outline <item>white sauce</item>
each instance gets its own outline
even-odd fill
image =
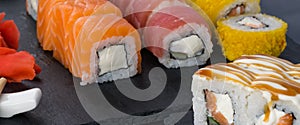
[[[252,85],[258,85],[256,84],[263,85],[267,85],[272,87],[276,89],[283,90],[283,91],[288,89],[283,86],[279,84],[274,84],[273,82],[265,81],[254,81],[253,80]]]
[[[218,94],[213,93],[215,96],[217,101],[216,102],[217,107],[216,111],[222,113],[223,115],[227,120],[229,124],[233,123],[233,109],[231,100],[229,96],[230,95]]]
[[[283,72],[284,72],[284,69],[281,68],[274,64],[273,63],[261,60],[253,59],[237,59],[239,60],[235,60],[234,63],[237,64],[246,64],[246,66],[245,67],[258,69],[265,70],[273,70],[269,68],[266,68],[269,67],[275,68]],[[263,66],[257,66],[254,64],[258,64]],[[267,67],[265,67],[266,65]]]
[[[224,75],[228,78],[231,78],[239,81],[247,85],[248,83],[243,80],[242,79],[238,77],[234,74],[222,71],[214,69],[204,68],[201,69],[207,69],[213,72],[212,76],[213,74],[213,79],[215,79],[214,75]],[[225,79],[221,79],[223,80],[227,82],[229,81]],[[245,78],[247,78],[246,76]]]
[[[99,75],[101,75],[108,72],[116,70],[123,68],[127,68],[128,67],[127,62],[125,47],[124,45],[114,45],[99,51],[98,50],[99,60],[99,68],[100,70]]]
[[[300,108],[300,95],[298,94],[295,96],[288,96],[280,94],[278,96],[280,100],[288,101],[292,101],[299,110]]]
[[[271,99],[272,95],[271,96],[270,92],[264,91],[262,91],[263,95],[262,96],[266,99],[268,103],[272,101]]]
[[[181,53],[188,57],[195,57],[198,51],[199,53],[204,47],[203,41],[196,35],[191,35],[191,36],[183,38],[179,40],[175,41],[170,44],[170,49],[171,53],[173,52],[177,53]],[[172,55],[175,56],[177,55]]]
[[[269,120],[266,122],[263,121],[265,117],[265,115],[262,115],[258,120],[256,124],[257,125],[276,125],[279,121],[279,120],[282,116],[286,115],[284,112],[280,111],[276,110],[278,109],[274,109],[270,111],[270,113]]]

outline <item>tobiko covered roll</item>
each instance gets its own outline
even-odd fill
[[[299,65],[292,64],[291,62],[271,56],[261,55],[245,55],[231,63],[223,64],[216,64],[208,66],[197,71],[193,76],[192,91],[193,95],[194,125],[203,125],[215,123],[222,125],[227,125],[231,124],[240,125],[300,125],[300,69]]]
[[[177,0],[111,0],[114,4],[118,6],[122,10],[124,14],[126,19],[137,28],[138,28],[143,39],[144,45],[150,51],[158,58],[160,62],[168,68],[176,68],[180,67],[200,65],[205,63],[210,56],[212,52],[212,46],[211,38],[213,30],[210,26],[208,22],[203,16],[198,13],[185,3],[181,1]]]
[[[67,0],[59,2],[52,0],[40,0],[39,2],[37,26],[40,37],[38,37],[43,47],[48,46],[53,52],[55,58],[71,71],[73,75],[82,79],[82,84],[97,82],[103,82],[126,78],[133,76],[141,69],[140,65],[141,61],[140,51],[141,45],[139,34],[126,20],[122,18],[122,15],[119,9],[109,2],[105,0],[79,0],[75,1]],[[51,7],[45,8],[51,4]]]
[[[185,0],[189,3],[194,7],[200,7],[210,18],[215,24],[220,19],[226,17],[236,16],[242,14],[252,14],[259,13],[260,11],[260,0]]]
[[[218,27],[217,29],[221,38],[221,44],[223,48],[224,54],[229,60],[233,60],[239,57],[244,54],[265,54],[275,56],[279,56],[286,46],[286,39],[287,23],[275,17],[264,14],[250,14],[246,15],[242,15],[225,19],[218,21]]]

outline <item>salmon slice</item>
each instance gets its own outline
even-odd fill
[[[228,121],[225,117],[221,112],[217,112],[217,107],[216,103],[217,101],[216,96],[213,94],[214,93],[207,90],[204,91],[206,100],[207,101],[206,106],[208,110],[211,114],[214,119],[221,125],[229,125]]]
[[[50,35],[52,39],[52,41],[49,41],[54,44],[55,48],[54,53],[54,57],[62,63],[66,68],[70,68],[70,64],[72,59],[72,54],[74,46],[75,37],[73,33],[73,30],[77,30],[73,28],[73,27],[77,20],[81,17],[100,14],[110,14],[114,13],[121,16],[121,12],[110,3],[102,0],[89,0],[87,1],[83,0],[82,0],[75,1],[66,1],[62,4],[58,3],[54,8],[53,6],[50,22],[53,27],[50,30]],[[79,28],[78,30],[81,30],[81,27],[76,27]]]
[[[73,28],[73,27],[77,20],[81,17],[102,14],[115,14],[121,16],[122,16],[121,12],[114,6],[109,2],[102,1],[96,0],[89,0],[87,1],[83,0],[82,0],[75,1],[67,1],[62,4],[56,4],[56,5],[52,10],[53,12],[52,21],[50,25],[54,25],[52,29],[50,29],[50,33],[54,39],[52,42],[55,44],[54,57],[57,59],[68,68],[69,68],[70,63],[74,46],[75,37],[73,33],[73,30],[77,30]],[[78,27],[79,28],[78,31],[82,28]]]
[[[56,4],[64,2],[66,0],[39,0],[38,4],[37,23],[37,37],[42,46],[44,50],[53,50],[53,47],[52,42],[47,42],[52,40],[47,36],[50,32],[49,31],[50,25],[48,24],[52,21],[49,20],[51,16],[52,12],[52,9]]]
[[[287,114],[283,116],[282,116],[279,120],[277,124],[278,125],[293,125],[293,121],[294,119],[292,115],[291,114]]]

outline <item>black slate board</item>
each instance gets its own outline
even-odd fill
[[[26,113],[20,114],[8,119],[0,118],[0,125],[32,125],[36,124],[40,125],[49,124],[64,124],[68,125],[73,124],[97,124],[84,109],[79,100],[74,87],[72,75],[58,62],[52,57],[52,52],[47,52],[42,50],[39,45],[36,38],[35,22],[30,17],[26,15],[25,8],[25,0],[0,0],[0,12],[3,11],[7,14],[6,19],[14,19],[21,32],[20,45],[20,50],[26,50],[35,56],[38,64],[40,65],[43,70],[41,74],[39,74],[37,78],[32,81],[25,81],[21,84],[8,84],[3,92],[15,92],[37,87],[42,89],[43,95],[39,106],[34,110]],[[114,96],[120,94],[113,83],[109,84],[109,83],[98,86],[106,95],[111,103],[115,103],[114,106],[127,113],[138,116],[145,116],[155,114],[161,111],[171,103],[177,95],[179,89],[179,85],[177,81],[180,81],[180,78],[176,77],[181,75],[179,70],[172,70],[166,69],[146,50],[142,50],[142,56],[144,57],[143,66],[143,74],[135,77],[131,79],[137,88],[146,89],[151,84],[148,79],[149,71],[154,67],[161,67],[167,74],[170,79],[164,93],[155,100],[147,103],[136,102],[133,100],[128,101],[128,98],[120,96]],[[300,19],[300,10],[298,6],[300,2],[296,0],[289,0],[289,2],[278,0],[269,1],[267,0],[262,0],[262,11],[282,18],[290,24],[287,41],[288,41],[288,45],[286,49],[280,57],[296,63],[300,63],[300,37],[298,34],[300,30],[299,24],[297,23]],[[176,124],[193,124],[193,114],[191,108],[186,115]],[[156,121],[151,124],[163,124],[163,121]],[[190,98],[190,93],[187,93],[187,98]]]

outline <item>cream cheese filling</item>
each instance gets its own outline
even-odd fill
[[[276,125],[279,121],[279,119],[283,116],[287,114],[281,111],[277,111],[279,110],[275,109],[269,105],[268,105],[269,107],[267,108],[271,109],[270,112],[270,116],[269,114],[268,121],[266,122],[264,122],[264,118],[266,117],[265,114],[259,117],[258,121],[257,121],[256,125]],[[294,96],[296,97],[292,96],[289,96],[281,95],[281,94],[277,96],[279,96],[279,100],[290,101],[292,101],[299,109],[299,106],[300,102],[299,104],[300,95]],[[263,91],[261,92],[263,93],[262,96],[266,99],[268,103],[272,102],[271,96],[273,96],[269,93],[271,92]]]
[[[99,61],[98,66],[99,64],[99,71],[100,69],[99,75],[102,75],[111,71],[113,71],[124,68],[128,68],[127,60],[126,55],[125,46],[123,45],[115,45],[108,47],[103,49],[103,50],[98,51]]]
[[[233,123],[234,118],[233,117],[234,112],[233,109],[231,100],[228,94],[220,94],[212,93],[215,95],[216,99],[216,112],[219,112],[223,114],[223,115],[227,120],[229,124]]]
[[[173,57],[177,59],[184,59],[194,57],[202,53],[200,52],[204,49],[204,45],[202,40],[196,35],[193,35],[186,37],[179,40],[175,41],[170,44],[170,52]]]
[[[259,117],[258,121],[257,121],[256,125],[276,125],[279,121],[279,119],[283,116],[287,114],[283,113],[285,112],[279,111],[276,109],[272,109],[270,112],[270,114],[269,118],[267,122],[264,121],[265,115],[265,114]]]

